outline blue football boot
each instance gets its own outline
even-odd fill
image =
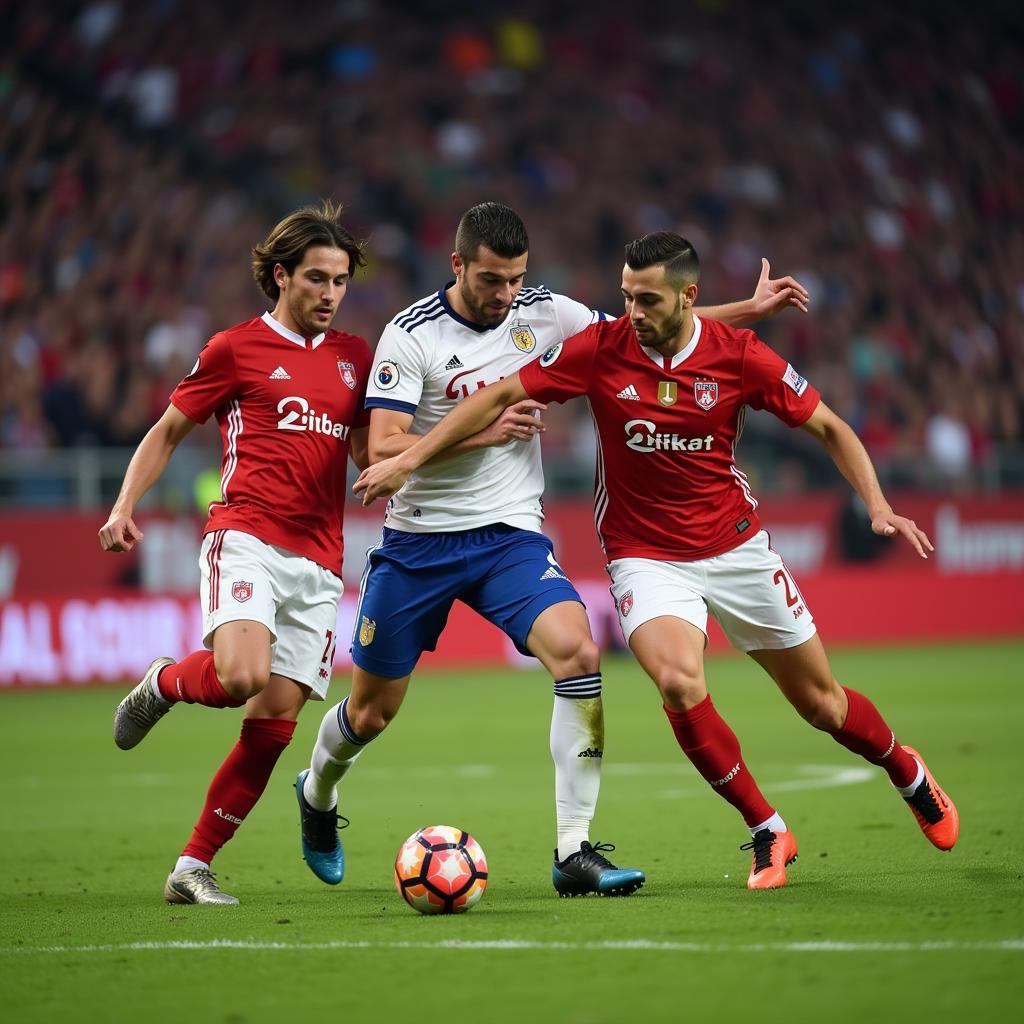
[[[323,812],[312,808],[305,799],[303,793],[303,784],[310,770],[306,768],[298,774],[295,785],[300,812],[302,852],[308,866],[319,879],[329,885],[337,885],[343,880],[345,867],[343,848],[337,830],[349,826],[349,821],[334,810]]]
[[[641,888],[645,881],[645,874],[639,869],[619,869],[602,854],[616,849],[613,844],[594,844],[584,841],[579,851],[561,862],[557,862],[557,849],[555,853],[556,861],[553,867],[553,884],[560,897],[572,897],[594,893],[604,896],[626,896]]]

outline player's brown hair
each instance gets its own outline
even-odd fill
[[[525,225],[517,213],[505,205],[495,202],[485,202],[472,207],[463,214],[456,231],[455,248],[463,263],[468,264],[476,258],[480,246],[484,245],[502,259],[513,259],[527,252],[529,248],[529,241]]]
[[[700,279],[700,265],[696,251],[689,241],[676,233],[668,231],[659,231],[651,233],[629,243],[625,248],[625,263],[631,270],[641,270],[654,265],[665,265],[666,280],[678,291],[686,284],[698,284]]]
[[[358,267],[365,266],[365,240],[358,240],[339,222],[344,206],[329,199],[322,199],[318,205],[304,207],[293,212],[278,223],[263,242],[252,249],[252,267],[255,280],[269,299],[276,302],[280,292],[274,277],[274,267],[279,263],[290,276],[311,246],[324,246],[338,248],[348,253],[350,277]]]

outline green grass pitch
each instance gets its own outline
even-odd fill
[[[961,810],[962,840],[949,855],[933,850],[883,776],[798,719],[759,668],[742,657],[711,658],[707,672],[716,703],[741,738],[748,764],[799,838],[801,853],[785,890],[753,894],[744,888],[750,857],[737,848],[747,838],[736,813],[712,794],[677,750],[653,687],[627,657],[609,657],[605,665],[606,743],[603,790],[592,838],[617,843],[616,862],[647,870],[647,886],[631,898],[558,900],[549,883],[554,814],[548,740],[551,686],[540,671],[420,674],[394,726],[354,767],[342,791],[348,876],[337,889],[319,884],[300,859],[293,779],[307,761],[322,708],[309,706],[262,802],[214,866],[224,887],[243,901],[235,908],[167,907],[161,887],[201,805],[207,781],[237,735],[239,713],[179,707],[136,751],[118,752],[110,737],[111,713],[123,690],[99,688],[0,694],[2,825],[0,848],[0,1022],[219,1022],[467,1020],[473,1022],[779,1021],[978,1021],[1019,1019],[1024,984],[1023,643],[833,653],[836,676],[873,697],[901,738],[918,747]],[[426,824],[455,824],[472,832],[487,852],[492,881],[481,903],[466,916],[422,918],[400,901],[390,881],[393,857],[406,836]],[[343,678],[334,684],[335,701],[347,691]]]

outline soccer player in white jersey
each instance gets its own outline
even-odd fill
[[[120,703],[115,714],[114,737],[119,748],[130,749],[179,701],[220,708],[245,706],[240,739],[213,778],[201,816],[167,880],[164,895],[171,903],[234,904],[240,901],[220,889],[210,869],[211,862],[258,801],[309,697],[322,701],[331,678],[338,601],[342,594],[342,533],[347,458],[365,467],[368,426],[363,401],[373,356],[365,339],[330,328],[354,270],[364,264],[363,247],[340,223],[341,206],[327,202],[291,213],[253,251],[254,278],[274,305],[272,311],[214,335],[172,395],[167,409],[136,450],[110,517],[98,533],[104,550],[129,551],[144,538],[132,518],[137,502],[160,475],[177,446],[197,424],[216,414],[223,440],[222,500],[211,504],[200,561],[205,648],[176,663],[168,656],[156,659],[138,686]]]
[[[768,410],[792,427],[801,426],[820,442],[869,508],[875,533],[904,536],[922,558],[933,548],[925,534],[888,505],[863,444],[803,377],[748,330],[736,330],[694,311],[700,267],[692,245],[675,233],[658,232],[627,245],[622,280],[626,316],[589,327],[577,337],[547,349],[539,359],[460,405],[442,424],[403,454],[365,470],[356,485],[366,502],[394,491],[420,466],[484,424],[511,403],[588,397],[599,438],[595,512],[623,635],[638,660],[657,685],[678,744],[709,784],[741,813],[751,833],[752,864],[747,884],[753,890],[786,885],[786,866],[797,858],[797,842],[776,809],[766,801],[746,766],[736,737],[712,704],[703,675],[707,617],[709,610],[733,644],[759,662],[806,721],[885,771],[910,808],[926,837],[940,850],[950,850],[958,837],[958,813],[915,750],[901,745],[869,698],[836,682],[805,599],[758,521],[757,504],[733,458],[746,407]]]
[[[611,846],[591,843],[589,831],[597,800],[604,741],[599,656],[580,597],[557,563],[549,540],[541,533],[543,480],[535,402],[524,400],[502,413],[519,440],[491,448],[485,431],[455,447],[446,457],[419,468],[388,506],[382,543],[369,553],[353,637],[353,681],[350,695],[325,715],[310,766],[298,777],[305,858],[322,881],[335,884],[343,877],[343,852],[334,828],[338,783],[370,740],[379,735],[398,711],[421,652],[434,649],[454,600],[460,599],[503,630],[521,652],[536,656],[555,680],[550,748],[555,767],[557,845],[552,880],[560,895],[626,895],[643,885],[642,871],[618,868],[604,856]],[[528,256],[528,235],[517,213],[495,202],[471,208],[460,220],[452,262],[455,280],[400,313],[383,331],[365,401],[370,411],[370,461],[394,456],[410,447],[451,409],[484,386],[510,376],[545,350],[605,317],[582,304],[541,287],[523,288]],[[769,281],[765,270],[753,299],[716,310],[724,318],[749,321],[765,311],[803,303],[805,293],[794,281]]]

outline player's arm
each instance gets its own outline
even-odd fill
[[[543,431],[544,427],[534,414],[536,410],[545,410],[545,405],[526,399],[501,410],[483,427],[425,461],[435,461],[452,457],[467,451],[506,444],[514,440],[529,441],[535,433]],[[369,448],[369,463],[373,465],[402,454],[417,443],[423,436],[408,432],[413,420],[413,414],[375,407],[371,413]]]
[[[368,443],[369,427],[365,426],[352,429],[350,433],[350,457],[358,469],[363,470],[369,465],[368,452]]]
[[[762,258],[762,269],[752,297],[746,300],[717,306],[695,308],[694,312],[699,316],[720,321],[734,327],[744,327],[757,321],[771,317],[787,308],[794,308],[807,313],[809,297],[803,285],[795,279],[788,276],[777,279],[770,279],[770,264],[766,258]]]
[[[825,447],[836,466],[862,499],[867,507],[873,532],[884,536],[903,535],[922,558],[927,558],[927,551],[935,550],[928,537],[913,521],[895,513],[885,498],[869,455],[852,428],[821,400],[810,417],[802,426]]]
[[[144,536],[132,519],[137,502],[161,475],[176,447],[197,424],[171,403],[162,416],[141,441],[129,464],[118,496],[107,521],[99,531],[100,546],[106,551],[121,552],[131,550]]]
[[[360,475],[353,488],[356,494],[363,493],[363,504],[368,505],[377,498],[394,494],[415,470],[443,452],[454,451],[458,443],[482,431],[501,417],[504,410],[526,407],[543,408],[540,404],[530,400],[517,374],[481,389],[461,402],[423,437],[406,434],[407,441],[395,455],[373,464]],[[531,413],[522,413],[529,422],[515,427],[525,439],[541,428]],[[371,462],[373,462],[373,418],[379,410],[374,410],[371,419]]]

